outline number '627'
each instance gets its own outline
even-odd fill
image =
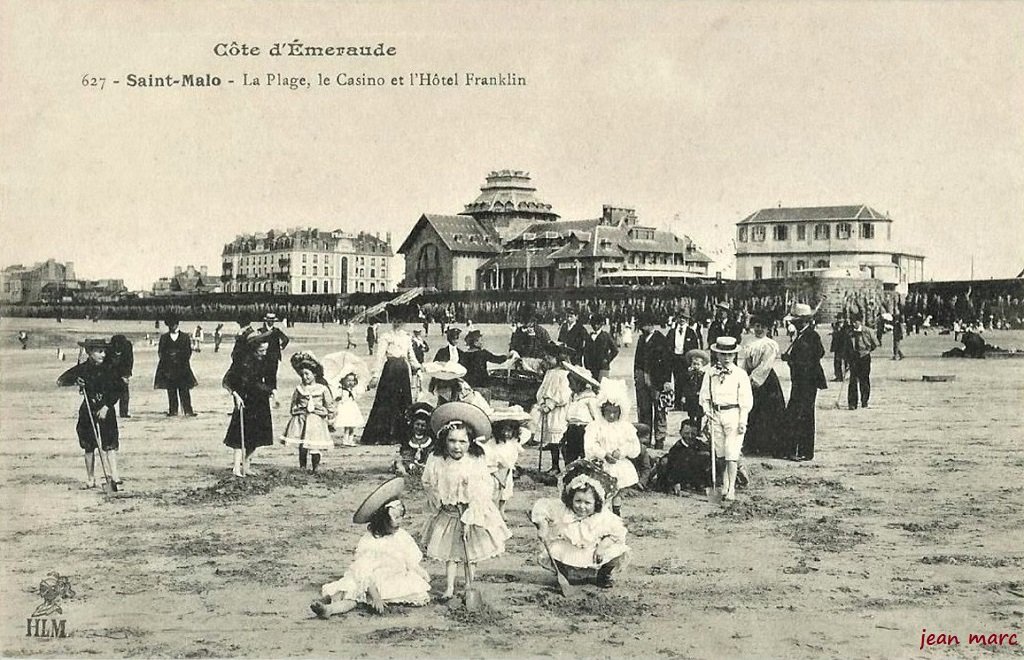
[[[106,77],[97,77],[86,74],[82,78],[82,87],[99,87],[101,90],[105,88]]]

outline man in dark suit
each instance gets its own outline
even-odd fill
[[[185,333],[179,332],[179,320],[174,317],[169,317],[164,321],[169,331],[161,335],[158,345],[158,362],[154,379],[154,389],[166,389],[168,400],[168,416],[177,416],[179,411],[179,400],[186,416],[192,417],[196,416],[191,403],[190,390],[198,384],[190,366],[191,350],[191,338]]]
[[[536,310],[531,306],[527,305],[521,309],[518,318],[518,326],[512,334],[510,341],[510,352],[514,351],[524,358],[531,358],[542,359],[548,346],[551,342],[550,334],[536,321]]]
[[[669,331],[669,336],[671,359],[671,367],[674,384],[674,406],[676,410],[683,410],[683,384],[687,377],[688,366],[685,356],[688,351],[701,348],[701,337],[699,331],[690,325],[690,317],[688,312],[682,310],[677,316],[677,324]]]
[[[707,345],[712,346],[720,336],[730,336],[735,338],[739,345],[742,341],[742,328],[738,322],[731,320],[732,314],[729,304],[723,302],[716,306],[715,320],[709,326],[707,332]]]
[[[445,332],[447,344],[439,349],[435,354],[434,359],[435,362],[459,362],[460,353],[457,345],[462,333],[461,329],[453,327],[449,327]]]
[[[284,332],[275,325],[278,320],[274,313],[267,313],[263,320],[264,324],[259,335],[267,340],[268,346],[264,360],[267,370],[267,377],[265,382],[276,392],[277,386],[277,375],[279,364],[282,358],[283,351],[287,346],[290,340]]]
[[[618,349],[608,331],[604,329],[605,321],[603,316],[595,314],[591,316],[590,320],[592,331],[586,338],[582,354],[583,366],[590,371],[594,379],[599,382],[609,375],[611,363],[618,354]]]
[[[461,353],[457,347],[457,344],[462,333],[461,329],[453,327],[448,327],[444,332],[447,341],[446,345],[437,350],[434,356],[434,362],[460,362]],[[433,394],[438,387],[445,387],[447,384],[443,381],[431,378],[428,389]]]
[[[573,351],[570,355],[571,362],[578,365],[582,364],[582,355],[587,339],[588,334],[582,323],[579,320],[578,312],[574,309],[567,310],[567,320],[560,327],[557,339],[558,342],[565,345]]]
[[[815,403],[818,390],[827,388],[826,378],[820,362],[825,353],[820,337],[814,328],[813,316],[814,312],[807,304],[798,303],[793,305],[790,313],[796,332],[793,342],[781,358],[789,364],[792,385],[789,404],[786,409],[786,423],[791,446],[790,460],[812,460],[814,456],[815,430]]]
[[[641,334],[636,343],[636,350],[634,358],[634,383],[638,409],[637,413],[639,422],[651,427],[655,448],[663,448],[667,433],[667,414],[663,407],[659,405],[659,397],[666,384],[670,382],[672,377],[667,338],[656,328],[660,324],[653,313],[646,313],[640,316]]]

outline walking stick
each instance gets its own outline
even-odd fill
[[[546,430],[547,422],[546,415],[542,410],[541,415],[541,438],[538,447],[539,454],[538,457],[538,473],[542,472],[542,463],[545,446]]]
[[[107,459],[106,454],[102,447],[102,441],[100,428],[92,411],[84,386],[82,392],[97,446],[97,452],[99,456],[101,468],[104,476],[104,486],[103,488],[105,495],[113,492],[118,492],[117,484],[112,480],[107,469]]]
[[[840,402],[844,388],[843,385],[847,385],[849,387],[846,382],[846,378],[850,370],[844,360],[844,362],[842,373],[843,379],[842,384],[837,387],[837,396],[833,406],[834,409],[840,409]]]

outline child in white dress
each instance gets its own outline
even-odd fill
[[[302,380],[293,393],[290,410],[292,416],[281,438],[281,443],[299,447],[299,467],[305,470],[307,466],[307,455],[311,460],[311,471],[315,473],[320,463],[322,453],[334,447],[328,426],[328,420],[334,417],[336,410],[333,396],[323,377],[322,367],[312,354],[307,352],[298,352],[291,357],[291,364]]]
[[[493,429],[493,438],[483,444],[484,454],[487,464],[498,481],[498,508],[504,518],[506,502],[511,498],[514,488],[514,474],[522,447],[520,440],[520,429],[522,424],[530,421],[530,415],[519,406],[514,406],[507,409],[497,410],[490,416]]]
[[[421,567],[422,553],[411,535],[400,527],[405,514],[405,508],[399,497],[404,487],[404,479],[396,478],[385,483],[370,495],[353,517],[355,523],[367,523],[368,532],[361,537],[356,547],[354,560],[341,579],[324,585],[321,589],[321,598],[310,603],[310,608],[319,618],[326,619],[333,615],[346,613],[362,602],[378,613],[384,613],[388,604],[424,605],[429,602],[429,574]]]
[[[542,452],[545,448],[550,451],[552,462],[549,472],[557,475],[560,471],[560,455],[562,438],[568,427],[568,406],[572,399],[572,392],[568,378],[568,373],[560,361],[564,354],[558,346],[553,344],[547,347],[544,359],[545,375],[536,395],[537,405],[533,409],[535,430],[539,437]]]
[[[639,457],[641,449],[635,428],[628,418],[630,400],[624,381],[609,379],[604,379],[601,383],[598,399],[601,416],[586,427],[584,438],[584,450],[586,459],[601,463],[604,469],[616,479],[616,493],[612,501],[612,511],[618,516],[621,512],[621,491],[638,483],[638,474],[630,459]]]
[[[604,504],[615,488],[615,479],[596,464],[585,460],[579,460],[567,466],[561,499],[548,498],[537,500],[531,512],[531,519],[538,528],[538,536],[546,548],[540,560],[542,566],[559,572],[572,584],[584,584],[591,583],[603,588],[612,587],[612,576],[627,566],[631,552],[625,541],[627,530],[624,523],[618,516],[604,508]]]
[[[429,505],[435,513],[427,523],[421,536],[426,556],[445,562],[446,570],[446,588],[440,599],[445,602],[454,596],[457,569],[461,563],[464,567],[467,593],[474,577],[476,562],[503,554],[510,533],[494,501],[495,490],[499,485],[488,467],[478,440],[492,434],[488,417],[478,407],[462,402],[451,402],[439,406],[431,416],[431,426],[438,438],[437,451],[428,458],[422,477],[422,481]]]
[[[337,411],[334,422],[335,428],[341,428],[343,434],[340,446],[351,447],[358,446],[354,438],[356,429],[365,426],[365,421],[356,401],[355,390],[358,385],[358,378],[354,372],[350,372],[342,376],[336,397]]]

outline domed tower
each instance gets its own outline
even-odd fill
[[[490,172],[479,196],[471,203],[466,205],[461,215],[471,216],[491,231],[497,234],[503,243],[522,232],[528,226],[540,221],[556,221],[560,216],[552,211],[552,206],[537,198],[536,191],[528,172],[516,170],[500,170]]]

